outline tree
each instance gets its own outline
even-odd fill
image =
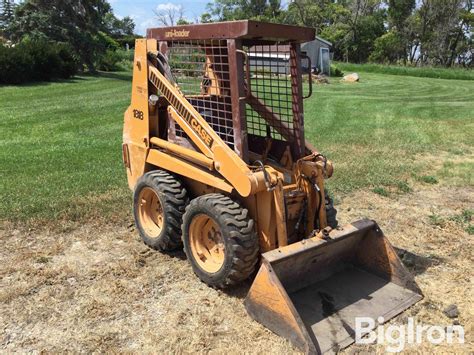
[[[0,5],[0,33],[6,34],[8,37],[8,33],[5,33],[7,28],[10,26],[14,19],[14,14],[16,5],[15,4],[13,0],[1,0]]]
[[[114,38],[118,38],[126,36],[134,36],[135,23],[131,17],[127,16],[121,19],[117,18],[111,11],[105,15],[104,19],[104,23],[106,31],[109,34]]]
[[[388,44],[387,39],[389,39],[391,50],[397,52],[387,53],[390,58],[390,61],[402,59],[406,64],[407,59],[409,58],[412,51],[413,39],[414,41],[410,18],[416,6],[416,0],[387,0],[388,10],[387,9],[388,21],[391,35],[383,41],[379,41],[379,46],[383,43]]]
[[[59,42],[71,43],[82,63],[86,65],[90,71],[95,71],[94,63],[107,49],[110,42],[107,37],[107,28],[105,19],[112,11],[110,4],[105,0],[28,0],[18,6],[14,20],[9,29],[16,40],[27,38],[41,38]]]
[[[160,25],[165,26],[174,26],[178,24],[178,22],[182,22],[184,19],[184,9],[182,5],[177,5],[169,3],[167,4],[161,4],[157,6],[156,10],[154,10],[155,16]]]
[[[200,23],[211,23],[212,21],[212,15],[210,13],[206,12],[204,12],[203,14],[202,12],[200,19]]]
[[[370,61],[382,63],[396,63],[400,59],[399,54],[404,51],[404,46],[399,35],[393,31],[389,31],[376,39],[374,43],[374,48],[369,57]]]
[[[286,23],[306,26],[315,28],[318,33],[331,24],[335,18],[337,13],[342,11],[343,7],[331,0],[295,0],[290,3],[287,11],[284,17]]]
[[[472,0],[451,0],[447,1],[439,0],[422,0],[420,8],[415,13],[416,38],[419,44],[419,54],[416,61],[421,64],[440,65],[448,67],[453,65],[456,62],[462,62],[462,64],[470,65],[472,58],[472,36],[471,31],[474,18],[472,4]]]
[[[215,0],[214,2],[207,5],[209,13],[219,21],[227,21],[249,19],[271,22],[278,22],[282,21],[281,16],[283,12],[281,6],[281,0]]]

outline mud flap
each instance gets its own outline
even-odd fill
[[[328,239],[313,238],[304,240],[263,254],[262,264],[245,300],[246,309],[253,318],[277,334],[288,339],[296,346],[307,353],[333,353],[355,342],[355,317],[369,317],[374,319],[376,327],[378,316],[387,321],[422,299],[422,294],[409,272],[405,269],[396,253],[376,223],[370,220],[361,220],[331,232]]]

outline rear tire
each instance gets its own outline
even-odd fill
[[[184,250],[192,266],[194,272],[203,282],[212,287],[223,288],[238,284],[248,278],[253,272],[258,261],[259,245],[258,238],[254,228],[254,221],[250,218],[247,210],[229,198],[221,194],[208,194],[196,198],[189,203],[183,218],[183,227],[182,225]]]
[[[156,250],[169,251],[176,249],[182,246],[181,237],[181,229],[182,217],[189,200],[186,190],[181,183],[176,177],[165,171],[160,170],[156,170],[144,174],[137,182],[134,192],[134,214],[135,222],[141,238],[146,245]]]

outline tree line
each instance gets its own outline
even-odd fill
[[[208,4],[207,11],[192,22],[207,22],[252,19],[271,22],[308,26],[316,29],[317,34],[331,42],[336,60],[358,63],[370,62],[419,66],[425,65],[450,67],[455,66],[472,67],[473,48],[472,43],[474,14],[472,0],[293,0],[283,7],[281,0],[216,0]],[[11,0],[0,0],[0,45],[0,58],[7,62],[0,70],[0,74],[14,65],[13,52],[20,61],[28,57],[40,57],[38,41],[50,47],[50,57],[56,60],[74,59],[78,69],[87,69],[93,72],[97,69],[112,70],[116,68],[115,63],[121,59],[119,48],[124,47],[127,42],[133,48],[135,36],[134,31],[135,25],[131,17],[117,18],[107,0],[26,0],[18,4]],[[184,17],[184,7],[166,4],[161,11],[155,11],[157,21],[162,25],[185,24],[191,22]],[[25,48],[33,41],[27,56],[18,49],[7,53],[9,47],[21,44],[20,48]],[[65,56],[66,51],[73,55]],[[66,72],[70,72],[68,63]]]
[[[130,17],[119,18],[115,16],[108,1],[104,0],[27,0],[17,4],[12,0],[0,0],[0,74],[4,79],[8,76],[8,72],[24,70],[19,65],[15,66],[15,61],[34,66],[44,58],[50,58],[52,64],[66,60],[65,52],[69,53],[67,60],[75,63],[67,63],[69,70],[73,64],[78,70],[86,69],[94,73],[97,69],[106,70],[113,70],[117,62],[121,60],[119,49],[124,47],[127,43],[132,47],[137,36],[134,33],[135,24]],[[38,75],[31,73],[26,75],[24,81],[34,80]]]
[[[284,9],[280,0],[216,0],[207,6],[207,12],[201,15],[200,22],[224,21],[246,19],[253,19],[288,24],[309,26],[315,28],[318,35],[333,43],[334,56],[336,60],[358,63],[371,62],[410,65],[431,65],[449,67],[456,65],[468,67],[472,67],[473,48],[472,43],[473,37],[472,28],[474,17],[472,0],[294,0]]]

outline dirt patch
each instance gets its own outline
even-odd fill
[[[118,226],[90,224],[62,232],[12,229],[8,227],[1,231],[0,270],[0,348],[6,351],[84,351],[190,352],[201,351],[225,352],[278,353],[298,352],[289,343],[253,321],[246,313],[242,302],[250,283],[226,293],[209,288],[195,277],[183,253],[163,254],[150,250],[140,242],[137,233],[131,225]],[[473,320],[472,290],[473,238],[466,231],[466,222],[457,217],[473,207],[474,188],[466,188],[420,185],[408,194],[384,197],[368,191],[360,191],[342,198],[338,207],[340,222],[346,223],[362,217],[368,217],[377,221],[394,246],[398,248],[409,270],[413,272],[426,298],[394,320],[394,324],[406,324],[406,317],[415,317],[419,323],[448,325],[457,322],[465,327],[467,344],[449,346],[424,344],[411,350],[421,352],[468,352],[473,350],[471,339]],[[456,319],[449,319],[442,311],[451,304],[457,304],[459,315]],[[351,346],[345,351],[349,353],[367,350],[383,353],[384,347],[371,347]]]

